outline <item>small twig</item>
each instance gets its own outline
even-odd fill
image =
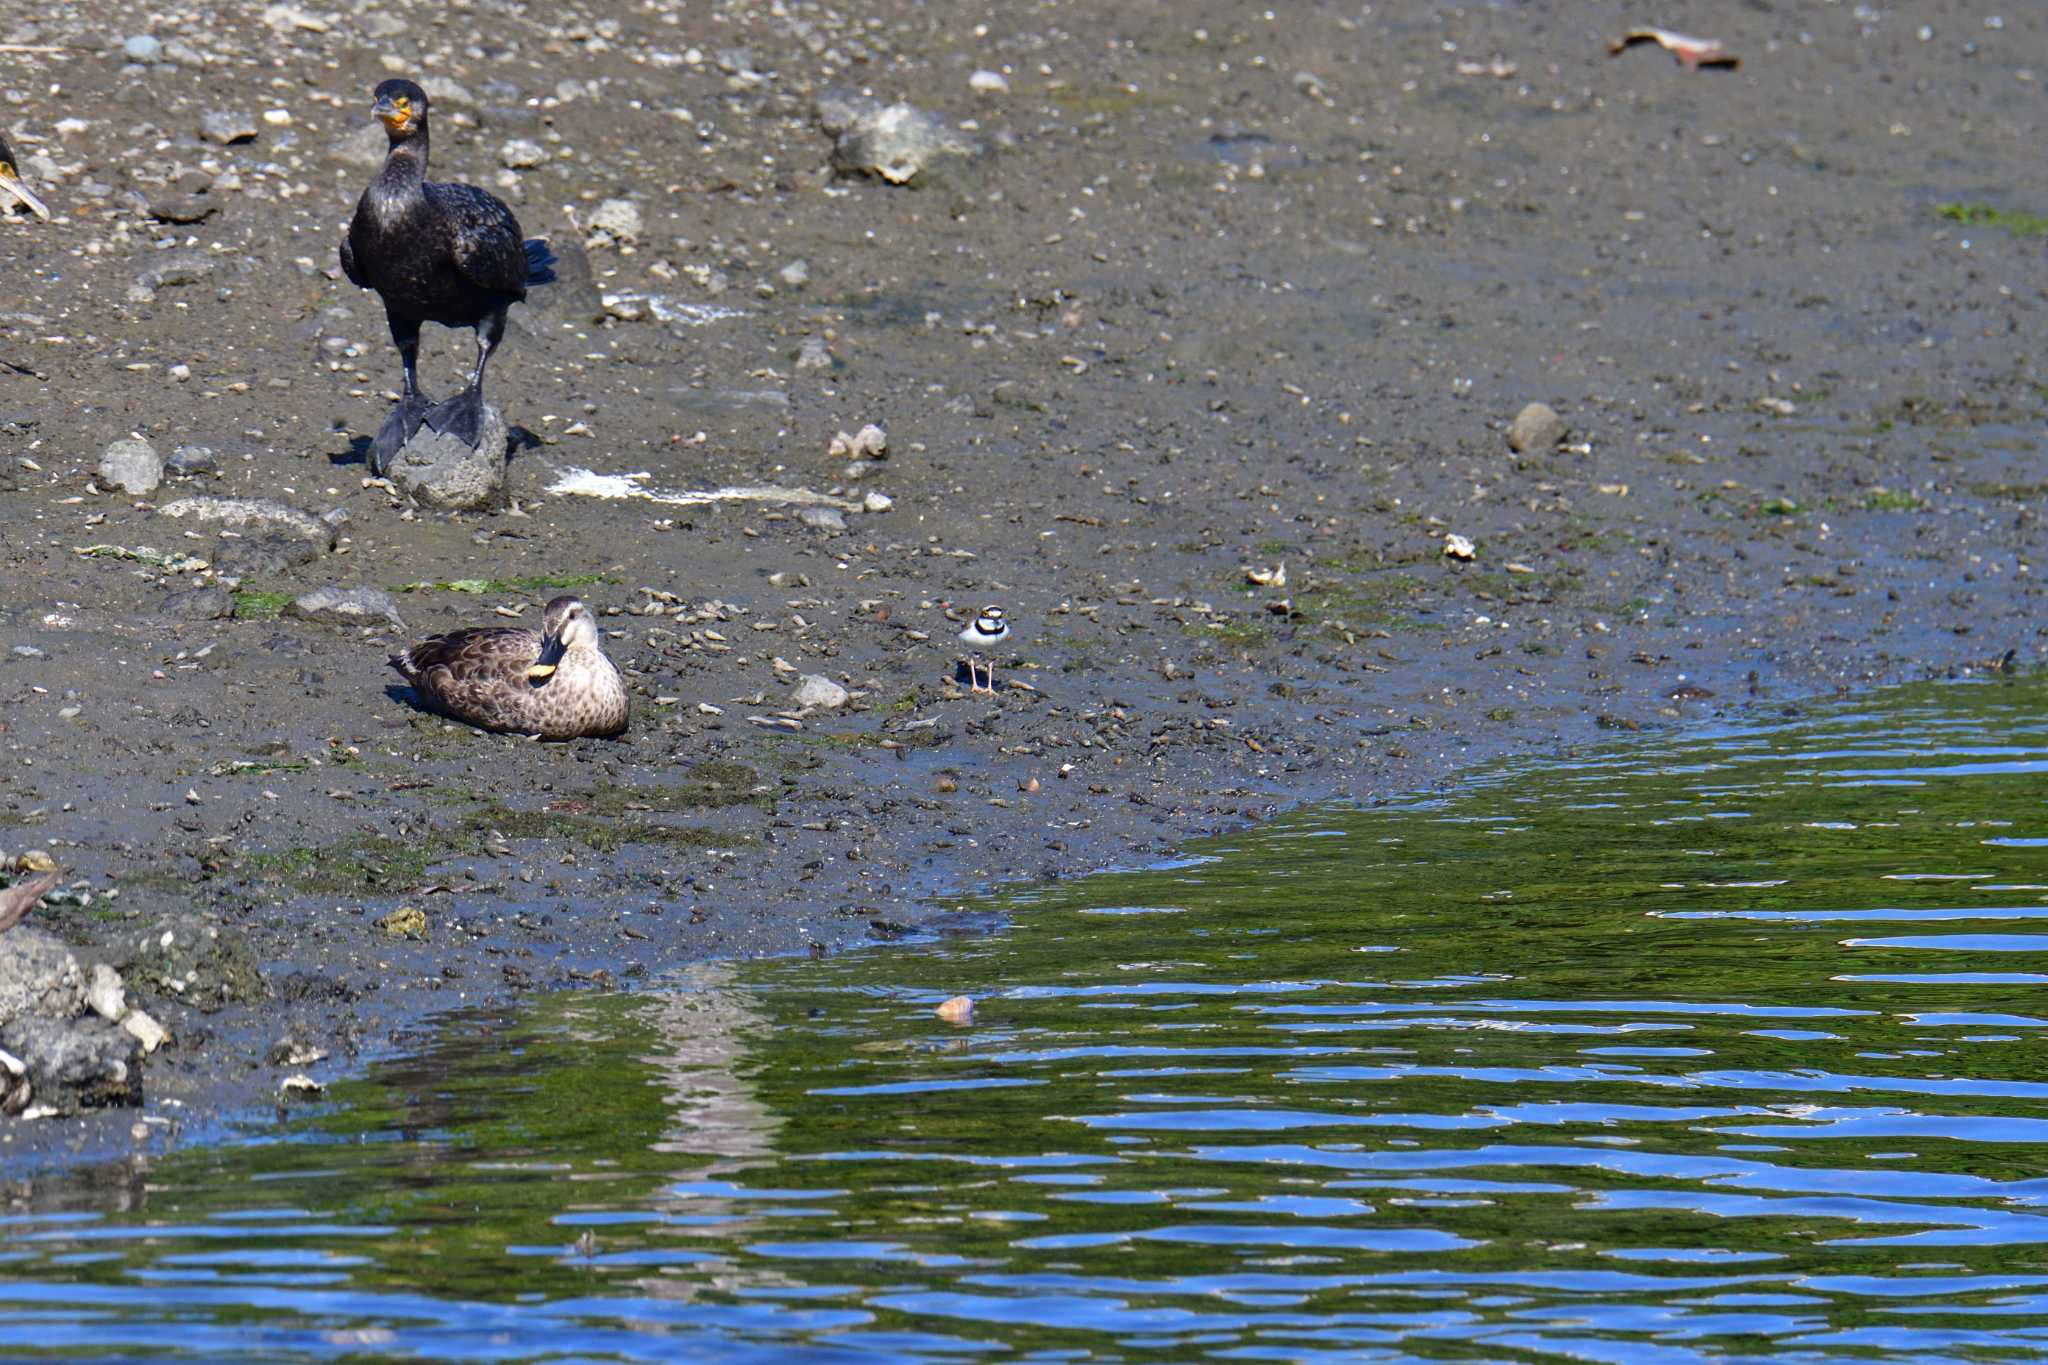
[[[59,54],[68,49],[60,46],[10,43],[0,43],[0,52],[16,53]]]

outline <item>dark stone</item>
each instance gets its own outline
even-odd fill
[[[295,536],[274,534],[219,541],[211,564],[217,573],[240,578],[263,578],[274,577],[298,566],[319,558],[327,551],[320,543]]]
[[[255,956],[242,935],[207,915],[190,912],[172,912],[152,921],[143,929],[130,929],[122,940],[109,947],[114,964],[132,988],[148,990],[209,1013],[231,1003],[261,1000],[268,992]]]
[[[0,1028],[0,1045],[26,1065],[31,1083],[30,1103],[68,1112],[83,1108],[139,1105],[142,1101],[141,1045],[137,1039],[113,1023],[91,1016],[71,1021],[27,1015]]]
[[[163,600],[160,610],[162,616],[173,619],[198,620],[226,619],[232,617],[235,605],[234,596],[226,590],[218,587],[200,587],[170,593]]]
[[[52,934],[27,924],[20,924],[0,935],[0,1021],[33,1014],[66,1019],[86,1009],[85,974],[70,948]]]

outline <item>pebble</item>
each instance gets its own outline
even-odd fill
[[[823,336],[813,335],[805,338],[800,344],[795,366],[797,370],[831,370],[834,366],[834,360]]]
[[[632,244],[640,239],[644,225],[640,210],[630,200],[614,198],[603,201],[587,222],[596,245],[607,241],[618,244]]]
[[[820,674],[808,674],[801,677],[793,695],[793,704],[799,710],[835,710],[845,705],[851,695],[845,687]]]
[[[1474,543],[1468,538],[1458,533],[1447,533],[1444,538],[1443,553],[1447,557],[1466,561],[1473,560],[1476,551]]]
[[[887,457],[888,439],[885,430],[871,423],[862,426],[858,432],[850,436],[844,432],[837,433],[829,444],[828,453],[831,457],[881,460]]]
[[[100,478],[130,494],[145,494],[155,490],[163,482],[164,462],[150,442],[139,438],[128,438],[113,442],[105,448],[97,469]]]
[[[213,276],[220,266],[204,252],[195,249],[166,252],[154,259],[150,265],[138,274],[136,284],[143,289],[153,291],[162,287],[199,283]]]
[[[415,907],[401,906],[375,921],[377,927],[390,936],[417,939],[425,938],[428,928],[428,920],[424,912]]]
[[[404,623],[390,594],[374,587],[325,585],[301,595],[283,609],[283,615],[326,624],[353,627],[388,624],[402,632]]]
[[[144,1054],[152,1054],[167,1041],[169,1036],[167,1030],[140,1008],[130,1010],[119,1020],[120,1027],[139,1043]]]
[[[1562,418],[1549,405],[1539,402],[1531,402],[1520,411],[1508,429],[1507,438],[1511,450],[1517,453],[1550,450],[1563,441],[1569,430]]]
[[[91,969],[86,988],[87,1003],[93,1011],[103,1018],[113,1022],[120,1022],[128,1009],[123,981],[118,972],[106,963],[94,963]]]
[[[157,62],[161,58],[163,45],[160,40],[151,35],[143,34],[130,36],[124,39],[122,46],[123,53],[129,60],[145,64]]]
[[[808,284],[810,276],[810,268],[807,261],[799,259],[786,264],[779,269],[777,277],[785,287],[792,289],[802,289]]]
[[[194,224],[203,221],[219,210],[222,205],[204,192],[187,194],[171,193],[151,197],[148,202],[148,210],[151,216],[159,221],[180,225]]]
[[[838,508],[813,506],[801,509],[798,514],[799,521],[807,527],[835,534],[848,530],[844,515]]]
[[[223,146],[254,140],[261,131],[255,118],[245,112],[214,109],[203,113],[199,121],[199,130],[202,137]]]
[[[523,138],[506,141],[500,149],[499,156],[502,166],[513,169],[526,169],[543,165],[547,158],[546,150],[537,143]]]
[[[968,81],[971,91],[982,94],[998,94],[1007,93],[1010,88],[1008,81],[1001,73],[987,69],[974,71]]]
[[[218,467],[216,452],[208,447],[192,444],[185,444],[177,447],[166,462],[167,471],[182,478],[215,471]]]
[[[863,497],[863,509],[869,513],[881,513],[890,510],[893,506],[893,500],[890,496],[878,491],[870,491]]]

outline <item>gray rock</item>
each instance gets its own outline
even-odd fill
[[[185,620],[205,620],[226,619],[233,616],[235,603],[233,595],[224,588],[207,586],[187,589],[168,594],[160,605],[159,614],[165,618]]]
[[[801,509],[798,514],[799,521],[808,527],[834,534],[844,533],[848,528],[844,515],[838,508],[813,506]]]
[[[467,88],[453,79],[444,75],[428,74],[421,78],[421,86],[435,106],[458,104],[475,104],[475,98]]]
[[[382,166],[388,152],[388,137],[382,126],[374,122],[367,122],[357,127],[334,142],[329,148],[329,155],[344,164],[363,169],[375,169]]]
[[[272,499],[238,498],[201,495],[176,500],[159,508],[161,514],[175,518],[190,517],[195,521],[221,524],[239,531],[251,530],[284,535],[317,543],[322,550],[332,549],[338,534],[333,524],[313,514]]]
[[[606,199],[589,215],[588,224],[592,236],[627,244],[635,243],[641,238],[644,228],[641,211],[629,200],[620,198]]]
[[[144,494],[155,490],[162,482],[164,462],[150,442],[136,437],[114,441],[106,447],[98,466],[98,474],[101,479],[131,494]]]
[[[63,1020],[28,1015],[0,1027],[0,1045],[27,1066],[35,1104],[66,1113],[86,1108],[141,1104],[140,1042],[113,1024],[97,1018]]]
[[[234,578],[273,577],[322,557],[327,548],[318,542],[289,535],[273,533],[227,539],[218,543],[212,553],[211,565],[218,574]]]
[[[127,37],[123,40],[122,49],[124,56],[131,61],[147,64],[158,62],[162,55],[162,44],[160,40],[151,35],[141,34]]]
[[[164,287],[202,282],[215,274],[220,266],[205,253],[196,249],[167,251],[155,257],[150,265],[138,274],[136,283],[139,288],[151,291]]]
[[[1510,449],[1517,453],[1551,450],[1563,441],[1569,430],[1562,418],[1545,403],[1533,402],[1525,406],[1510,425],[1507,436]]]
[[[434,431],[423,425],[398,453],[383,475],[423,506],[454,511],[487,509],[504,505],[509,431],[500,411],[487,403],[479,445],[473,449],[453,435]]]
[[[129,1009],[118,1022],[121,1030],[136,1039],[145,1055],[152,1054],[169,1040],[168,1031],[157,1021],[141,1009]]]
[[[283,609],[283,615],[330,625],[354,627],[388,624],[401,631],[405,628],[390,594],[375,588],[362,586],[342,587],[329,585],[317,588],[300,596]]]
[[[86,1010],[88,1001],[85,972],[69,947],[49,932],[24,923],[0,934],[0,1023],[33,1014],[67,1020]]]
[[[835,710],[845,705],[851,696],[846,688],[823,675],[809,674],[801,677],[792,698],[795,708],[807,710]]]
[[[538,504],[548,497],[550,487],[562,477],[562,470],[541,457],[537,450],[525,450],[511,459],[507,470],[506,493],[509,498],[525,505]]]
[[[906,103],[890,104],[846,89],[832,89],[819,97],[814,113],[821,128],[835,138],[832,159],[835,168],[845,173],[872,175],[897,185],[922,183],[949,162],[962,164],[981,157],[983,146],[934,115]]]
[[[539,143],[525,139],[513,139],[504,143],[499,150],[499,158],[502,165],[512,169],[530,169],[544,164],[547,159],[547,152]]]
[[[211,448],[199,445],[187,444],[178,446],[166,462],[166,468],[169,473],[182,477],[188,477],[217,470],[219,466],[216,452]]]
[[[209,1013],[231,1003],[252,1001],[264,997],[268,991],[255,957],[242,935],[204,914],[173,911],[142,928],[129,930],[125,939],[109,947],[109,954],[131,988],[154,991]]]
[[[254,116],[245,112],[211,109],[202,114],[199,123],[200,134],[207,140],[224,146],[253,140],[259,135],[260,127]]]
[[[594,323],[605,320],[607,311],[595,282],[587,252],[580,241],[565,237],[550,239],[550,246],[557,258],[553,270],[556,278],[548,283],[530,287],[524,305],[516,306],[515,313],[528,309],[561,321]]]
[[[166,193],[153,196],[148,200],[148,213],[158,221],[180,225],[188,225],[203,221],[221,208],[221,202],[205,192],[190,193]]]

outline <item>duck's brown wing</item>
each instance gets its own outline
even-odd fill
[[[413,685],[422,704],[434,710],[486,728],[519,730],[528,729],[531,687],[526,671],[540,656],[543,640],[541,632],[517,628],[470,628],[426,639],[389,658],[392,666]]]
[[[522,628],[470,628],[434,636],[414,644],[389,659],[393,667],[411,681],[438,669],[469,677],[523,678],[525,669],[539,658],[543,642],[540,632]]]

